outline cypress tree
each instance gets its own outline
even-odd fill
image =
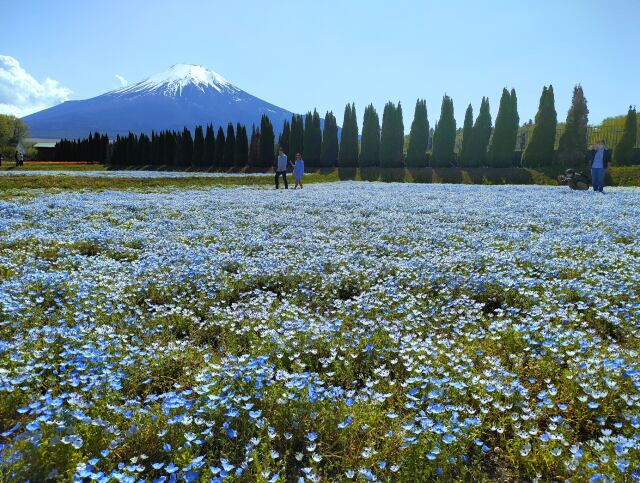
[[[289,121],[285,120],[284,123],[282,132],[279,136],[278,143],[278,147],[283,149],[285,154],[289,155],[290,140],[291,128]]]
[[[363,125],[361,142],[360,163],[360,167],[376,167],[380,166],[380,126],[379,117],[373,105],[371,104],[365,108],[363,120]]]
[[[249,166],[254,167],[259,167],[260,134],[259,129],[256,129],[255,125],[253,125],[251,139],[249,149]]]
[[[587,141],[588,111],[587,104],[581,85],[574,86],[571,106],[568,112],[565,129],[560,138],[558,150],[558,161],[564,165],[573,165],[585,163],[587,158]]]
[[[223,156],[223,167],[232,167],[235,163],[234,159],[236,146],[235,147],[236,140],[235,138],[234,127],[232,123],[228,123]]]
[[[275,155],[274,146],[275,138],[273,126],[267,115],[263,114],[261,119],[260,134],[259,161],[259,165],[266,168],[272,166],[274,163]]]
[[[624,165],[628,165],[632,163],[634,147],[637,141],[637,116],[635,107],[630,106],[625,121],[623,134],[616,146],[614,150],[614,160],[617,164]]]
[[[226,141],[224,132],[221,126],[220,126],[217,132],[216,142],[215,149],[215,161],[214,165],[219,168],[224,166],[224,161],[225,143]]]
[[[549,166],[553,163],[557,123],[557,114],[555,108],[554,94],[552,84],[548,88],[544,86],[539,103],[539,108],[535,118],[535,122],[530,141],[523,154],[523,166],[530,167],[536,167]]]
[[[182,142],[181,149],[182,161],[182,165],[187,166],[192,165],[193,161],[193,141],[192,136],[190,130],[185,127],[182,133]]]
[[[473,166],[473,161],[472,154],[473,156],[472,143],[473,121],[473,109],[471,104],[469,104],[466,111],[463,125],[461,150],[459,160],[459,165],[465,167],[469,167]]]
[[[195,131],[193,145],[193,166],[203,166],[204,162],[204,137],[203,130],[202,126],[196,126]]]
[[[516,94],[513,88],[510,93],[505,87],[502,94],[494,131],[489,153],[489,162],[491,167],[512,167],[513,163],[515,147],[519,118],[517,111],[517,101]]]
[[[248,162],[248,143],[246,129],[244,126],[237,122],[236,131],[234,160],[235,167],[240,168],[247,166]]]
[[[215,136],[213,126],[209,124],[206,129],[206,133],[204,141],[203,165],[210,167],[214,165],[215,157]]]
[[[303,154],[304,125],[302,115],[293,114],[291,124],[291,129],[289,141],[289,152],[285,151],[291,160],[295,159],[295,155],[298,153]]]
[[[303,157],[305,161],[305,164],[311,167],[315,167],[320,166],[322,140],[322,136],[319,116],[315,108],[313,113],[308,112],[305,117],[305,121],[303,137],[303,144],[304,148]],[[296,154],[292,153],[292,159]]]
[[[328,111],[325,116],[322,140],[322,150],[321,154],[322,162],[322,166],[326,168],[335,166],[338,158],[338,134],[337,121],[334,115],[331,111]]]
[[[322,150],[322,131],[321,122],[319,114],[315,108],[314,109],[312,120],[312,156],[311,160],[312,162],[312,166],[321,166]]]
[[[359,148],[358,143],[358,130],[356,108],[353,102],[350,106],[348,103],[345,108],[344,119],[340,141],[339,155],[338,162],[338,166],[343,167],[358,167],[358,152]]]
[[[440,118],[436,126],[434,134],[432,157],[431,166],[436,167],[448,167],[454,164],[454,152],[456,132],[456,121],[454,115],[454,108],[452,99],[445,94],[442,101]]]
[[[383,114],[382,125],[380,137],[380,167],[387,168],[397,167],[396,163],[397,157],[397,131],[396,121],[397,123],[396,106],[390,101],[385,104]]]
[[[395,141],[395,155],[394,162],[397,167],[404,167],[405,156],[404,155],[405,138],[404,127],[403,112],[401,102],[399,101],[395,111],[395,115],[396,117],[394,125]]]
[[[427,163],[426,151],[428,147],[429,131],[429,126],[426,102],[425,100],[417,99],[413,121],[411,126],[406,163],[407,167],[426,167]]]
[[[487,163],[487,150],[492,130],[492,120],[490,112],[489,99],[483,96],[479,113],[474,124],[471,136],[471,143],[470,148],[471,152],[469,156],[469,167],[485,166]]]

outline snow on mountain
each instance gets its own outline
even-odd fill
[[[181,95],[184,88],[190,85],[194,86],[203,92],[208,88],[212,88],[219,92],[235,93],[241,91],[222,76],[212,70],[199,65],[177,64],[164,71],[150,77],[142,82],[116,90],[113,94],[125,94],[151,92],[159,92],[165,95],[172,96]]]
[[[262,100],[236,87],[218,73],[199,65],[177,64],[138,83],[114,90],[90,99],[66,102],[25,117],[25,121],[34,137],[51,138],[70,138],[85,137],[91,132],[106,132],[110,137],[131,132],[138,133],[165,130],[181,130],[185,126],[192,129],[197,125],[213,124],[225,128],[229,122],[245,124],[250,132],[252,124],[259,125],[262,114],[268,115],[276,131],[281,130],[285,119],[291,120],[291,112]]]

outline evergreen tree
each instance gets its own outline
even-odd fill
[[[235,167],[240,168],[247,166],[248,162],[248,143],[246,129],[244,126],[237,122],[236,131],[235,146],[234,161]]]
[[[371,104],[365,108],[363,120],[363,125],[361,142],[360,163],[361,167],[380,167],[380,131],[381,133],[379,118],[374,106]]]
[[[571,107],[568,112],[565,129],[560,138],[557,156],[560,164],[572,166],[585,163],[587,158],[587,140],[588,112],[587,103],[581,86],[577,84],[574,88]]]
[[[215,157],[215,148],[216,142],[213,127],[210,123],[206,129],[206,133],[204,141],[203,166],[210,167],[214,165]]]
[[[304,148],[303,157],[305,161],[305,165],[312,167],[320,167],[322,140],[322,136],[319,116],[315,108],[313,113],[309,112],[305,117],[305,121],[303,137],[303,144]],[[291,159],[295,156],[294,152]]]
[[[355,104],[348,104],[345,108],[344,119],[340,141],[338,164],[339,167],[358,167],[358,152],[359,148],[358,143],[358,132],[357,117]]]
[[[535,122],[530,141],[523,154],[523,166],[530,167],[537,167],[548,166],[552,164],[554,157],[554,153],[557,123],[557,114],[555,108],[554,94],[552,84],[548,88],[544,86],[539,103],[539,108],[535,118]]]
[[[426,152],[428,147],[429,133],[429,125],[427,113],[426,100],[417,99],[413,121],[411,126],[406,163],[407,167],[426,167],[427,163],[427,159]]]
[[[275,136],[272,124],[267,115],[262,115],[261,121],[260,132],[259,162],[261,167],[269,167],[274,164],[275,154],[274,148]]]
[[[226,141],[224,132],[221,126],[220,126],[217,132],[215,147],[215,161],[214,163],[215,167],[219,168],[224,166],[224,159],[225,145]]]
[[[504,87],[501,99],[498,114],[496,118],[496,123],[489,152],[489,162],[491,167],[512,167],[513,163],[519,119],[517,112],[517,100],[514,89],[510,92]]]
[[[203,130],[202,126],[196,126],[195,131],[193,143],[193,166],[203,166],[204,162],[204,139]]]
[[[260,131],[253,124],[251,139],[249,147],[249,166],[254,167],[259,167],[260,165],[259,159],[260,143]]]
[[[304,128],[303,117],[300,115],[293,114],[291,124],[291,129],[289,141],[289,152],[285,151],[289,158],[291,160],[295,159],[295,155],[298,153],[302,154],[303,152]]]
[[[322,166],[326,168],[335,166],[338,158],[338,136],[337,121],[334,115],[331,111],[328,111],[325,116],[325,120],[322,139],[322,151],[321,155],[322,161]]]
[[[485,166],[487,163],[487,150],[492,130],[492,120],[490,112],[489,99],[483,96],[479,113],[474,124],[471,136],[469,163],[467,166],[472,167]]]
[[[404,146],[405,140],[404,129],[403,112],[400,100],[395,110],[394,131],[394,155],[393,162],[395,167],[404,167]]]
[[[282,132],[279,136],[278,143],[278,147],[283,149],[285,154],[289,155],[290,142],[291,128],[290,123],[285,119]]]
[[[621,138],[615,147],[614,152],[614,160],[617,164],[624,165],[628,165],[632,163],[634,147],[637,141],[637,116],[635,107],[630,106],[625,120],[624,131]]]
[[[454,108],[452,99],[445,94],[442,102],[440,118],[436,126],[434,134],[432,157],[431,162],[431,166],[436,167],[448,167],[454,165],[454,152],[456,132],[456,123],[454,115]]]
[[[225,144],[223,156],[223,167],[232,167],[235,163],[234,159],[236,146],[235,148],[236,139],[234,131],[234,127],[232,123],[228,123],[227,129],[227,133],[225,139]]]
[[[473,166],[473,160],[472,156],[473,154],[472,143],[473,121],[473,109],[471,104],[469,104],[465,114],[462,135],[462,144],[459,159],[459,165],[465,167],[469,167]]]
[[[396,111],[396,106],[391,102],[387,102],[384,109],[383,114],[382,125],[380,139],[380,166],[384,168],[391,168],[398,167],[398,163],[397,128],[398,130],[397,121],[398,117]]]
[[[182,135],[181,151],[182,157],[182,166],[191,166],[193,161],[193,141],[192,136],[190,130],[185,127],[183,130]]]

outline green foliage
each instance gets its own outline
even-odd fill
[[[228,123],[227,130],[227,134],[225,140],[225,144],[223,156],[223,167],[230,167],[234,166],[235,162],[234,158],[236,146],[235,147],[236,141],[233,123]]]
[[[279,136],[278,143],[278,148],[282,148],[285,154],[289,155],[290,153],[289,149],[290,145],[291,126],[288,120],[284,120],[283,129]]]
[[[0,146],[7,146],[5,145],[15,146],[23,139],[29,135],[29,131],[24,121],[12,115],[0,114]]]
[[[381,167],[392,168],[401,167],[403,162],[404,132],[401,104],[395,106],[392,102],[388,102],[384,108],[380,141],[380,163]]]
[[[338,166],[343,167],[358,167],[358,152],[359,148],[358,143],[358,132],[357,117],[355,104],[351,104],[347,104],[345,108],[343,126],[340,141],[340,145],[338,161]]]
[[[180,164],[184,166],[188,166],[192,165],[193,157],[193,141],[191,131],[185,127],[183,130],[182,135],[180,146]]]
[[[239,168],[244,167],[248,165],[248,151],[249,151],[246,127],[238,123],[236,129],[235,151],[234,156],[234,160],[235,166]]]
[[[303,137],[304,152],[302,153],[306,164],[311,167],[318,167],[321,163],[322,135],[319,115],[315,109],[313,113],[309,112],[305,117],[305,123]],[[295,158],[295,153],[292,153],[292,158]]]
[[[587,140],[588,110],[582,87],[578,85],[574,87],[571,106],[568,112],[565,129],[559,141],[559,146],[557,154],[557,159],[562,165],[569,166],[574,166],[583,164],[586,162],[588,154],[587,149]]]
[[[519,117],[517,111],[517,100],[514,88],[510,92],[504,87],[501,99],[498,114],[496,118],[496,123],[489,152],[489,162],[491,167],[511,167],[513,163],[516,139],[519,123]]]
[[[254,167],[260,167],[259,159],[260,139],[260,130],[253,125],[251,138],[249,146],[249,166]]]
[[[213,126],[209,124],[206,129],[206,133],[204,142],[203,165],[210,167],[214,165],[215,158],[216,142]]]
[[[418,99],[415,106],[414,117],[411,127],[408,147],[406,159],[406,165],[409,167],[426,167],[427,163],[427,158],[426,153],[428,145],[429,131],[429,125],[426,102],[425,100]]]
[[[259,164],[263,167],[268,167],[272,165],[275,158],[275,153],[274,148],[275,136],[272,124],[267,115],[263,115],[261,119],[260,132]]]
[[[471,138],[469,159],[470,167],[487,166],[487,151],[493,127],[492,126],[492,117],[491,119],[489,100],[487,96],[482,98],[480,110],[473,127]]]
[[[220,126],[217,132],[215,147],[215,166],[220,167],[224,166],[225,139],[224,131],[221,126]]]
[[[523,166],[535,168],[553,165],[557,121],[557,114],[555,108],[554,94],[552,84],[548,87],[544,86],[541,96],[538,111],[535,118],[535,122],[530,141],[525,150],[522,157]]]
[[[472,156],[473,154],[472,147],[473,119],[473,109],[471,104],[469,104],[465,114],[462,135],[462,143],[459,161],[459,165],[466,167],[474,165]]]
[[[331,111],[328,111],[325,116],[324,123],[324,127],[322,141],[322,151],[321,155],[322,159],[322,166],[326,168],[335,166],[338,158],[339,145],[338,140],[338,134],[337,121],[334,115]]]
[[[456,132],[456,123],[454,115],[454,108],[452,99],[445,94],[442,101],[440,118],[436,126],[434,134],[433,147],[431,162],[431,167],[447,167],[454,165],[454,152]]]
[[[630,107],[625,122],[623,136],[615,147],[614,154],[614,161],[618,164],[623,165],[627,165],[631,164],[633,157],[633,149],[636,144],[638,135],[637,116],[635,107]]]
[[[284,151],[291,159],[295,159],[295,155],[298,153],[302,154],[304,146],[303,147],[304,135],[304,125],[302,116],[294,114],[292,117],[291,125],[291,129],[289,143],[289,152]]]
[[[204,165],[204,137],[203,130],[202,126],[196,126],[195,131],[194,137],[193,154],[193,165],[198,167]]]
[[[380,126],[379,117],[373,103],[365,108],[363,122],[362,137],[361,141],[360,164],[361,167],[373,167],[380,166]]]

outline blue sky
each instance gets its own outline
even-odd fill
[[[640,104],[640,64],[638,60],[640,0],[563,0],[331,1],[166,1],[162,0],[56,1],[15,1],[3,2],[0,35],[0,55],[12,57],[34,81],[0,85],[0,110],[10,111],[12,98],[21,99],[23,111],[64,100],[88,98],[120,86],[116,74],[133,83],[179,62],[207,65],[244,90],[270,102],[296,112],[333,110],[341,123],[345,103],[355,101],[360,122],[365,105],[372,101],[381,114],[385,101],[402,101],[407,132],[417,97],[426,99],[431,123],[438,118],[443,93],[452,95],[459,124],[470,101],[476,115],[482,95],[489,96],[494,120],[502,87],[515,87],[518,94],[520,118],[524,121],[535,116],[542,85],[553,83],[559,120],[565,119],[574,84],[582,83],[589,105],[591,122],[597,123],[607,116],[625,113],[629,104]],[[11,91],[34,89],[34,93]]]

